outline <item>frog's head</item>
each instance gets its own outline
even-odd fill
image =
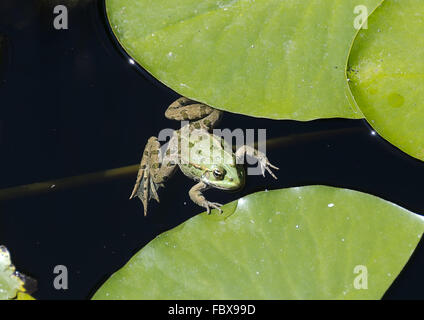
[[[214,188],[225,190],[234,191],[241,189],[244,185],[245,181],[245,176],[244,167],[240,165],[232,164],[226,164],[222,165],[213,165],[204,173],[202,177],[202,181],[208,185]]]

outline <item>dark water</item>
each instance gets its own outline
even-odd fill
[[[100,1],[82,0],[69,9],[69,30],[55,30],[52,25],[54,1],[32,0],[1,0],[0,5],[0,183],[1,188],[93,172],[137,163],[147,138],[167,127],[177,128],[178,124],[164,118],[163,111],[178,95],[147,75],[140,69],[128,63],[128,59],[115,43],[107,28]],[[150,204],[150,216],[143,217],[140,202],[127,200],[134,181],[132,177],[35,196],[0,202],[0,242],[10,248],[17,268],[39,280],[39,287],[34,297],[41,299],[87,299],[107,277],[119,268],[136,252],[157,235],[179,224],[203,210],[190,202],[187,192],[193,183],[179,172],[161,193],[162,205]],[[424,178],[424,165],[399,151],[379,137],[370,134],[370,128],[362,121],[336,119],[307,122],[275,121],[227,114],[221,124],[221,128],[267,128],[267,138],[293,135],[295,142],[269,151],[268,156],[281,168],[278,182],[271,178],[249,177],[246,187],[241,193],[232,194],[212,190],[207,193],[209,198],[224,203],[255,191],[313,184],[325,184],[363,191],[391,201],[417,213],[424,213],[424,200],[422,189]],[[422,241],[408,264],[384,298],[424,298],[424,248]],[[69,290],[56,291],[53,287],[53,267],[60,264],[67,265],[69,272]],[[311,135],[306,139],[296,139],[306,133]],[[334,134],[322,134],[328,130],[336,130]]]

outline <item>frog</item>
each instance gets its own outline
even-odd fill
[[[179,130],[175,130],[168,143],[164,153],[157,137],[153,136],[149,138],[143,152],[135,184],[129,199],[139,198],[143,204],[144,213],[146,217],[149,202],[152,198],[159,203],[158,189],[165,186],[165,182],[169,180],[178,168],[189,178],[197,182],[188,192],[191,200],[196,204],[206,209],[208,215],[212,209],[216,209],[222,213],[221,203],[208,201],[203,194],[208,189],[213,188],[226,191],[239,191],[245,186],[246,172],[243,164],[245,155],[254,157],[259,163],[264,177],[266,170],[274,179],[278,179],[271,169],[279,170],[279,168],[270,163],[265,154],[249,145],[240,146],[234,153],[231,145],[226,142],[224,138],[213,134],[213,130],[222,118],[223,112],[203,103],[185,97],[181,97],[169,105],[165,112],[165,117],[172,120],[182,121],[186,123]]]

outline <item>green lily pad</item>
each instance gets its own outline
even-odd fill
[[[202,0],[106,0],[107,13],[113,32],[128,54],[155,77],[182,95],[208,104],[219,109],[253,116],[280,119],[309,120],[319,118],[341,117],[348,118],[363,118],[362,113],[351,105],[346,96],[345,68],[350,46],[357,31],[354,27],[355,9],[359,5],[366,6],[370,14],[382,0],[317,0],[313,1],[295,0]]]
[[[95,294],[93,299],[377,299],[381,297],[402,269],[418,243],[424,230],[424,218],[377,197],[351,190],[322,186],[308,186],[252,194],[224,206],[224,214],[197,215],[179,226],[160,235],[142,249],[121,269],[110,277]]]
[[[8,251],[5,246],[0,246],[0,300],[4,300],[11,299],[15,298],[19,292],[24,292],[24,282],[19,276],[11,262],[10,255]]]
[[[369,29],[361,30],[354,42],[349,61],[349,70],[350,88],[357,104],[373,128],[387,140],[408,154],[424,161],[424,36],[424,0],[405,0],[397,1],[393,0],[384,2],[371,16],[368,23]]]

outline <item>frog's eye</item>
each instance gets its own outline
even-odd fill
[[[226,173],[224,169],[218,169],[218,168],[213,171],[213,173],[214,177],[219,180],[222,180],[224,178],[225,174]]]

